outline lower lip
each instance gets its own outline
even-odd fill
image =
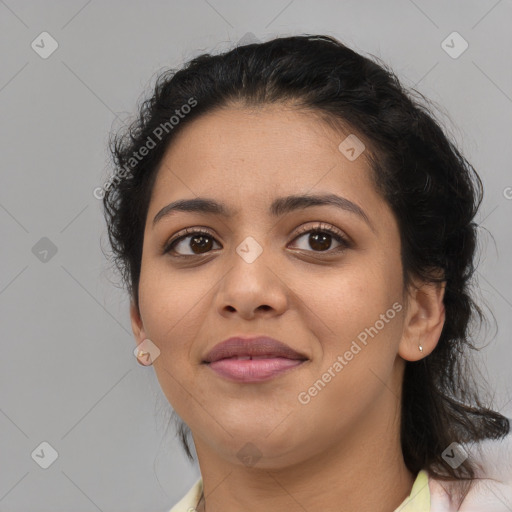
[[[220,375],[231,380],[242,382],[256,382],[268,380],[290,369],[298,366],[304,362],[303,360],[293,360],[281,357],[277,358],[245,360],[239,359],[224,359],[209,363],[208,366],[214,371]]]

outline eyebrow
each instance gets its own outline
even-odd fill
[[[334,206],[339,209],[352,213],[358,216],[368,224],[375,233],[375,229],[367,215],[360,206],[345,198],[334,194],[327,194],[325,195],[294,195],[278,198],[273,201],[268,211],[272,217],[277,217],[298,210],[310,207],[319,206]],[[153,227],[163,218],[171,215],[177,212],[190,212],[211,214],[228,218],[233,216],[237,213],[229,208],[223,203],[207,198],[199,198],[177,200],[162,208],[156,215],[153,220]]]

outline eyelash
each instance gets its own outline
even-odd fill
[[[341,246],[334,249],[330,249],[326,251],[306,251],[308,252],[321,254],[326,253],[337,253],[351,247],[351,244],[347,238],[338,230],[323,223],[321,223],[315,226],[304,226],[298,231],[292,241],[307,233],[326,233],[332,236],[335,241],[339,242]],[[213,233],[207,228],[187,228],[178,233],[176,237],[165,243],[162,250],[164,254],[170,253],[174,246],[191,235],[207,235],[214,239],[216,238]],[[193,255],[172,255],[173,257],[182,258],[202,256],[209,254],[208,252],[203,254]]]

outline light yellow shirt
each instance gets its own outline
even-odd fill
[[[428,481],[428,476],[425,470],[421,470],[414,481],[412,489],[409,495],[394,512],[430,512],[430,493]],[[199,478],[187,493],[169,512],[194,512],[202,492],[202,478]]]
[[[424,470],[420,470],[413,484],[410,494],[394,512],[430,512],[431,499],[427,472]]]

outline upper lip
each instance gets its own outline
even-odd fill
[[[215,346],[205,357],[203,362],[210,363],[222,359],[237,356],[262,356],[267,355],[270,357],[280,357],[297,360],[306,360],[307,357],[293,349],[284,343],[270,337],[265,336],[247,337],[236,336],[229,338]]]

